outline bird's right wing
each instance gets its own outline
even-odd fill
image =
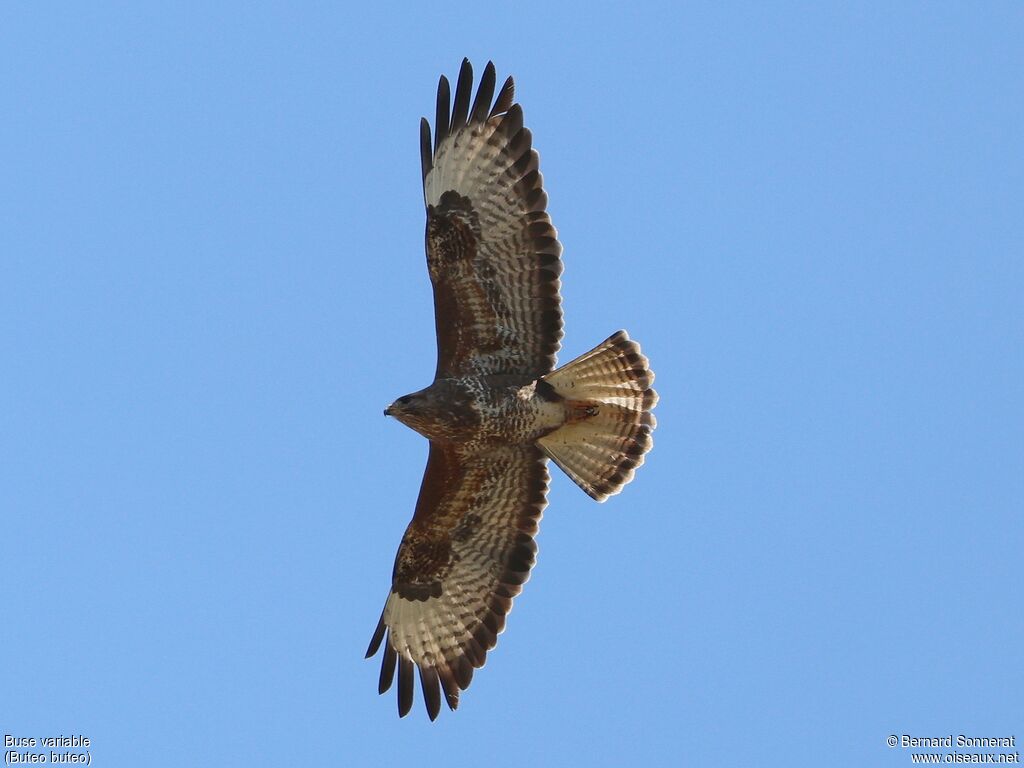
[[[560,287],[561,246],[546,210],[547,199],[530,131],[524,127],[521,107],[514,103],[514,83],[510,76],[495,98],[495,67],[488,62],[474,101],[470,107],[473,75],[468,59],[463,61],[452,105],[448,80],[442,75],[439,84],[433,145],[427,119],[421,121],[421,153],[425,202],[427,209],[426,244],[428,267],[434,291],[438,353],[437,378],[466,375],[513,374],[538,377],[553,369],[562,334]]]

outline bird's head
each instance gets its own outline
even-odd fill
[[[407,426],[419,432],[424,433],[424,428],[428,426],[433,410],[431,399],[426,395],[425,391],[421,391],[403,396],[397,399],[384,410],[384,415],[394,417]]]
[[[383,411],[385,415],[394,417],[404,424],[431,440],[460,440],[471,436],[478,425],[480,418],[465,387],[452,381],[436,381],[430,387],[397,399]]]

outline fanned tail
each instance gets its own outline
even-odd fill
[[[653,445],[652,432],[657,423],[652,412],[659,396],[651,387],[655,377],[638,345],[625,331],[619,331],[593,349],[542,378],[567,402],[569,417],[565,425],[538,440],[538,444],[551,459],[590,496],[600,502],[617,493],[633,478],[635,471]]]

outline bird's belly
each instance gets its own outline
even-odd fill
[[[563,402],[551,402],[537,396],[533,382],[521,385],[513,384],[495,385],[498,383],[484,381],[474,405],[480,416],[478,430],[474,438],[481,443],[496,442],[506,444],[518,444],[531,443],[565,423],[565,408]]]

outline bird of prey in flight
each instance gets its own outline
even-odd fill
[[[590,496],[600,502],[623,489],[652,446],[654,375],[637,343],[622,330],[559,369],[555,367],[563,326],[560,295],[561,245],[549,216],[539,161],[510,76],[496,93],[495,67],[488,62],[472,103],[473,67],[463,60],[452,103],[448,79],[439,78],[433,139],[427,119],[421,121],[421,157],[426,216],[426,259],[434,297],[438,363],[432,385],[396,400],[384,411],[429,439],[429,456],[414,514],[398,549],[390,592],[366,656],[383,648],[379,693],[390,689],[397,667],[399,715],[408,714],[414,698],[414,668],[418,670],[429,719],[438,717],[442,696],[452,711],[503,628],[513,600],[527,580],[537,552],[535,541],[548,487],[547,459],[551,459]]]

